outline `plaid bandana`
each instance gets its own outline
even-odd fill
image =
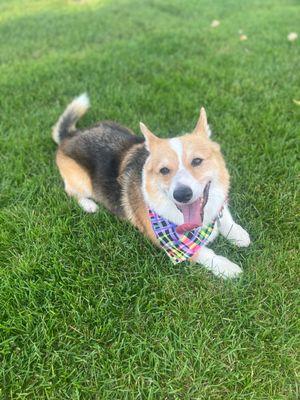
[[[198,227],[190,231],[188,231],[183,234],[177,234],[176,229],[177,225],[155,213],[153,210],[149,209],[148,211],[152,227],[153,230],[162,247],[171,259],[174,265],[187,260],[191,257],[206,244],[213,230],[216,220],[204,227]]]

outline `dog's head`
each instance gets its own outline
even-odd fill
[[[229,185],[229,176],[218,144],[210,140],[210,132],[204,108],[202,108],[198,122],[193,132],[176,138],[168,139],[161,139],[154,135],[144,124],[140,124],[141,130],[145,138],[147,148],[149,152],[149,156],[146,161],[143,172],[143,189],[146,200],[151,207],[173,221],[178,223],[178,217],[171,217],[180,211],[182,231],[189,230],[197,226],[203,226],[204,210],[206,214],[210,214],[206,220],[212,219],[216,216],[227,196]]]

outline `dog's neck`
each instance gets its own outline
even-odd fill
[[[167,196],[161,195],[156,198],[151,198],[148,194],[144,185],[143,186],[143,194],[146,205],[162,217],[176,224],[176,225],[180,225],[184,223],[183,214],[176,206]],[[204,211],[203,226],[213,222],[218,215],[222,207],[225,202],[227,195],[216,184],[212,183],[210,189],[207,203],[205,206]]]

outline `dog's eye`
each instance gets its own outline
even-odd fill
[[[194,167],[199,166],[202,162],[203,160],[200,158],[194,158],[191,163],[192,166]]]
[[[163,175],[166,175],[170,173],[170,169],[166,167],[162,167],[164,168],[161,168],[159,172]]]

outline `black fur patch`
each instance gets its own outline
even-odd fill
[[[110,121],[104,121],[85,131],[77,131],[74,136],[64,142],[62,145],[63,152],[85,168],[91,177],[94,191],[97,199],[101,202],[112,212],[121,217],[125,216],[124,215],[121,203],[121,187],[118,179],[120,171],[120,165],[129,150],[135,145],[144,143],[144,138],[135,135],[128,129]],[[134,169],[141,172],[148,153],[146,148],[138,149],[137,152],[126,167],[126,174]]]
[[[74,132],[73,133],[70,129],[76,122],[78,118],[76,114],[74,112],[70,111],[65,116],[64,114],[61,121],[59,124],[59,130],[58,134],[59,138],[59,142],[60,142],[65,139],[72,136]]]

